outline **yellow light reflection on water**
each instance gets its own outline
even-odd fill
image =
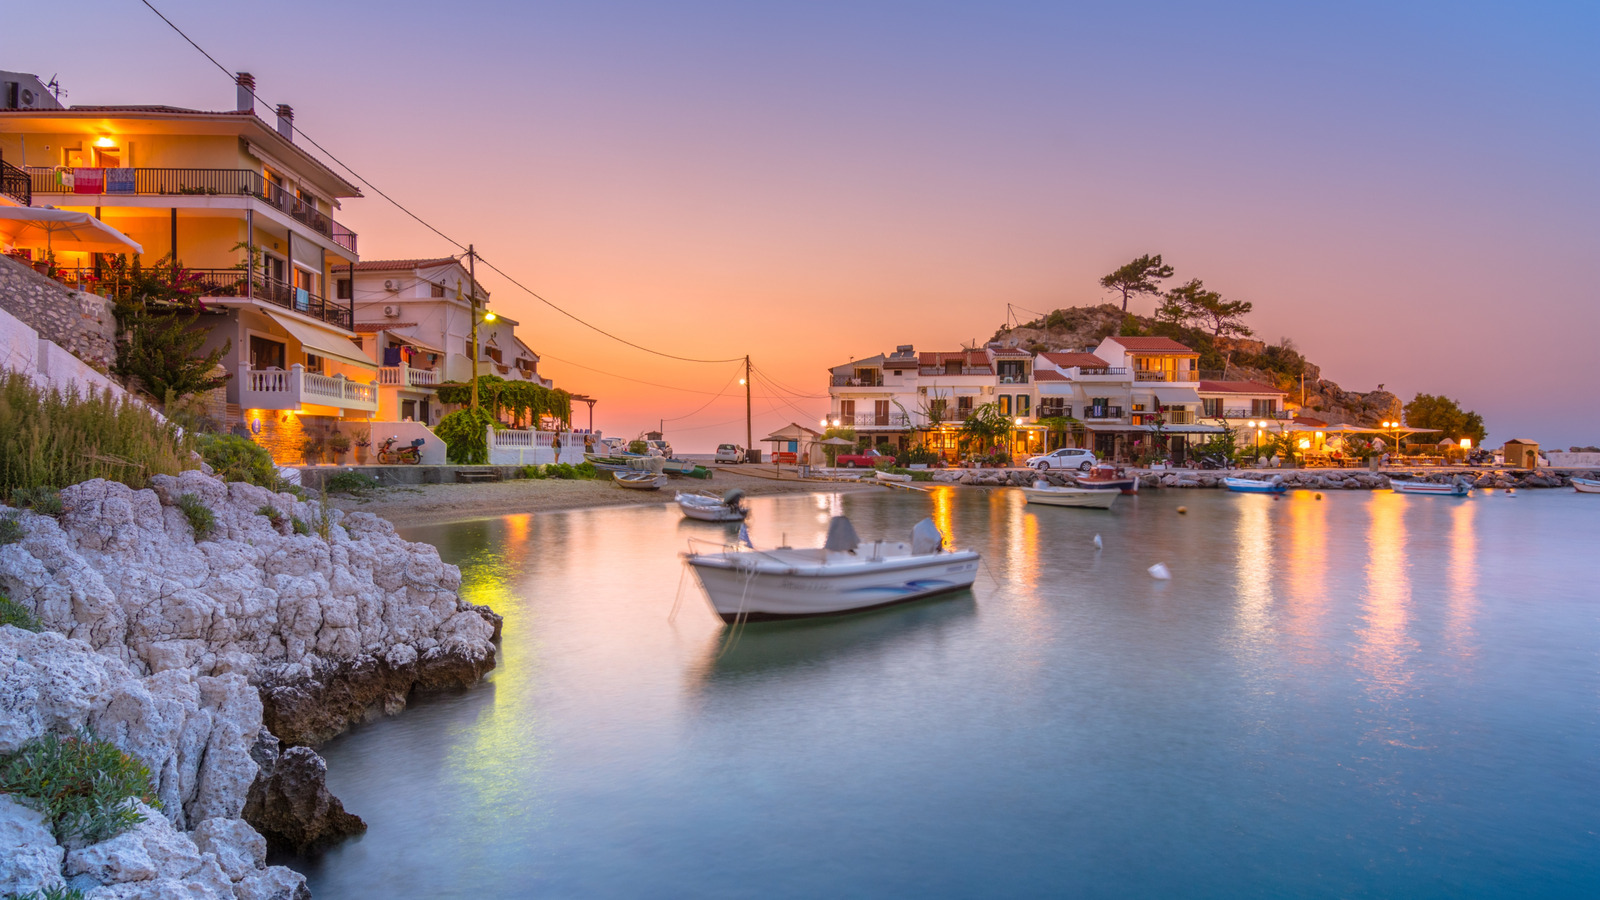
[[[1267,496],[1249,496],[1241,506],[1235,529],[1236,561],[1236,587],[1238,598],[1236,621],[1241,634],[1253,641],[1263,638],[1269,630],[1273,594],[1272,583],[1274,575],[1272,504]]]
[[[1286,600],[1283,615],[1284,629],[1295,637],[1294,645],[1297,655],[1314,652],[1325,653],[1325,643],[1319,639],[1318,633],[1327,605],[1327,511],[1332,504],[1318,500],[1309,491],[1290,492],[1287,510],[1290,520],[1287,554],[1284,563]],[[1312,661],[1302,657],[1301,662]]]
[[[954,541],[954,528],[953,510],[955,489],[947,486],[932,489],[933,510],[932,515],[935,524],[949,543]]]
[[[1450,555],[1447,576],[1449,594],[1446,633],[1455,654],[1463,659],[1472,657],[1476,653],[1474,622],[1478,609],[1478,551],[1475,527],[1475,519],[1478,503],[1466,499],[1456,504],[1451,513]]]
[[[1368,531],[1368,563],[1364,588],[1362,624],[1357,627],[1356,662],[1370,697],[1379,705],[1375,738],[1395,745],[1409,746],[1413,736],[1403,702],[1413,677],[1409,661],[1417,646],[1409,631],[1412,588],[1407,567],[1407,534],[1405,520],[1409,498],[1397,493],[1375,492],[1368,499],[1371,522]]]

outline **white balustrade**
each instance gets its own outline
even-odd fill
[[[296,409],[308,404],[347,409],[376,411],[377,405],[377,384],[352,381],[342,374],[330,376],[304,371],[303,365],[295,364],[287,370],[272,369],[258,370],[242,364],[239,371],[239,404],[245,409]]]
[[[487,435],[490,463],[497,465],[544,465],[558,462],[576,465],[584,461],[585,435],[568,432],[546,432],[527,429],[496,429],[489,427]],[[597,443],[601,437],[596,433],[593,438]],[[554,448],[559,439],[559,454]]]

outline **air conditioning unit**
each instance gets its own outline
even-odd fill
[[[18,92],[17,102],[18,108],[34,108],[38,103],[38,96],[34,91],[28,88],[20,88]]]
[[[383,284],[385,291],[398,292],[401,290],[401,281],[398,279],[386,279]]]
[[[390,318],[398,318],[400,314],[400,307],[395,305],[387,305],[383,307],[383,316]]]

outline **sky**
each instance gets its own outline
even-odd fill
[[[985,3],[742,3],[278,2],[269,8],[187,0],[151,0],[229,69],[253,72],[264,101],[294,105],[298,127],[416,214],[560,307],[621,338],[674,355],[717,360],[752,357],[755,437],[793,420],[814,426],[826,411],[826,368],[906,344],[936,350],[991,336],[1011,305],[1037,311],[1108,301],[1097,278],[1136,255],[1160,252],[1178,273],[1256,307],[1248,322],[1267,341],[1287,337],[1345,389],[1444,394],[1485,415],[1491,446],[1516,436],[1556,446],[1600,444],[1600,395],[1593,375],[1600,195],[1600,5],[1573,3]],[[680,452],[745,440],[742,363],[682,363],[635,349],[581,325],[492,273],[480,278],[559,387],[596,397],[595,427],[629,437],[662,421]],[[71,103],[146,103],[230,110],[233,84],[137,0],[82,0],[69,18],[101,35],[92,42],[40,40],[29,28],[0,32],[0,69],[58,75]],[[337,217],[359,233],[363,258],[429,257],[458,251],[370,190]]]

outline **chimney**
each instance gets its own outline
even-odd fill
[[[279,104],[276,111],[278,116],[277,129],[279,133],[289,140],[293,141],[293,112],[292,107],[286,104]]]
[[[254,93],[255,81],[252,75],[246,72],[238,72],[236,76],[237,93],[236,110],[240,112],[253,112],[254,106]]]

